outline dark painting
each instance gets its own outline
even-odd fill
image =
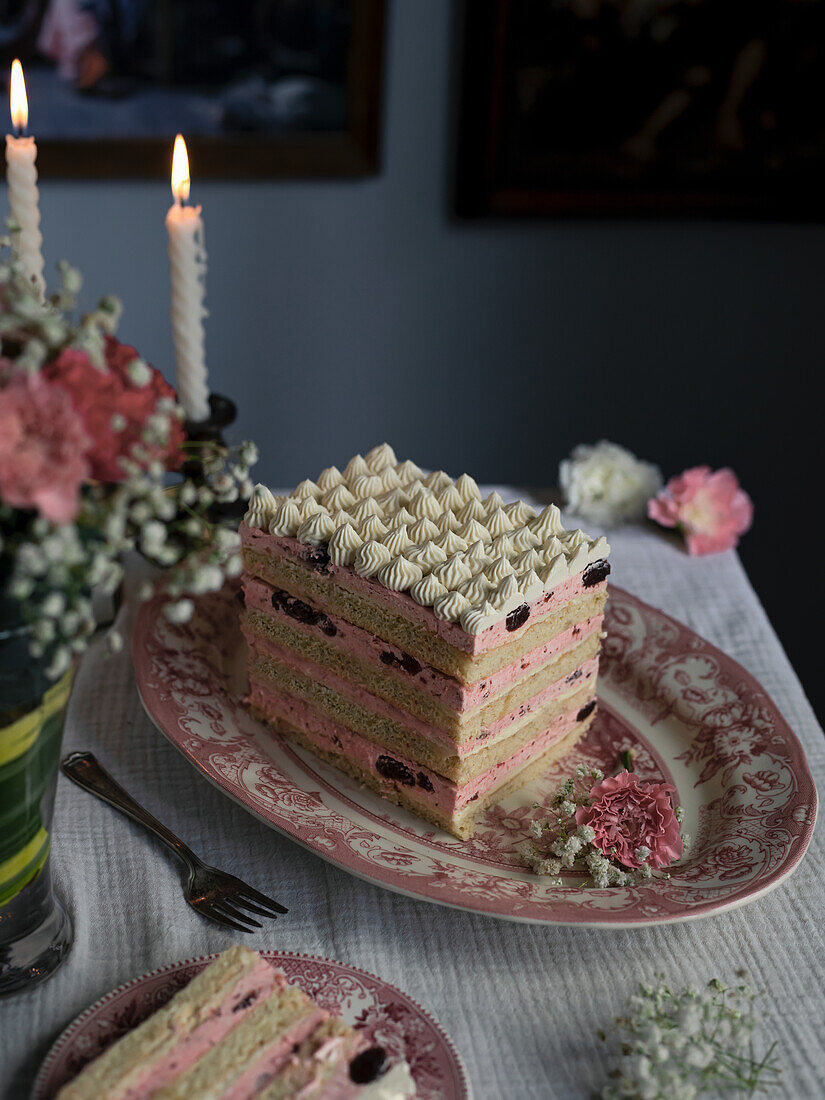
[[[825,190],[825,2],[819,0],[472,0],[465,4],[460,33],[463,70],[457,178],[457,207],[461,214],[577,213],[611,215],[661,213],[819,218]]]
[[[7,74],[14,56],[23,62],[30,106],[30,131],[37,136],[41,169],[52,175],[152,175],[168,169],[172,139],[179,131],[186,137],[195,173],[200,176],[365,174],[377,170],[384,0],[0,0],[0,56]]]

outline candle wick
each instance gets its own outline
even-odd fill
[[[14,134],[15,138],[20,138],[24,136],[23,129],[20,125],[14,123]]]

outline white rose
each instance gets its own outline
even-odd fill
[[[647,501],[659,491],[663,482],[660,470],[654,465],[641,461],[625,448],[607,441],[602,441],[594,445],[579,445],[560,465],[559,478],[567,508],[576,515],[606,527],[644,518]]]

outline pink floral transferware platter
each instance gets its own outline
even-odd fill
[[[320,957],[265,950],[261,954],[324,1008],[365,1033],[371,1043],[384,1047],[392,1063],[407,1059],[420,1100],[469,1100],[470,1092],[464,1067],[450,1039],[424,1009],[396,987],[361,969]],[[41,1067],[30,1100],[53,1100],[62,1086],[72,1080],[85,1065],[162,1006],[218,955],[210,955],[175,963],[139,977],[107,994],[75,1019],[53,1045]]]
[[[338,866],[372,882],[413,897],[516,921],[624,927],[688,920],[733,908],[762,896],[793,872],[806,850],[816,817],[817,796],[803,749],[770,697],[742,667],[682,624],[613,586],[605,619],[607,631],[599,677],[599,710],[585,741],[545,774],[481,817],[471,841],[457,840],[384,800],[301,749],[288,744],[250,716],[243,706],[245,647],[239,628],[236,594],[228,589],[199,599],[191,622],[172,625],[154,600],[141,607],[132,650],[143,705],[154,723],[205,777],[262,820]],[[569,875],[559,887],[523,869],[516,849],[528,835],[528,823],[579,762],[613,773],[621,752],[634,751],[634,770],[644,778],[674,783],[693,845],[667,878],[621,888],[595,889],[581,876]]]

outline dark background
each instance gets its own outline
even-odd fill
[[[210,261],[208,343],[212,385],[237,399],[241,412],[237,433],[255,438],[263,451],[258,476],[276,486],[290,483],[387,438],[401,455],[457,473],[466,468],[480,479],[547,485],[555,480],[559,461],[577,443],[607,437],[660,464],[667,475],[696,463],[731,464],[756,502],[756,524],[741,546],[743,560],[820,715],[825,708],[817,642],[822,592],[819,522],[823,432],[819,380],[825,361],[825,227],[817,224],[598,221],[457,221],[450,212],[456,68],[454,12],[446,0],[398,0],[390,4],[382,175],[361,182],[200,182],[193,162],[192,200],[203,204]],[[46,182],[42,188],[43,229],[48,267],[64,255],[83,268],[89,301],[104,291],[117,290],[127,305],[121,333],[159,366],[172,372],[164,214],[171,200],[168,183]]]

